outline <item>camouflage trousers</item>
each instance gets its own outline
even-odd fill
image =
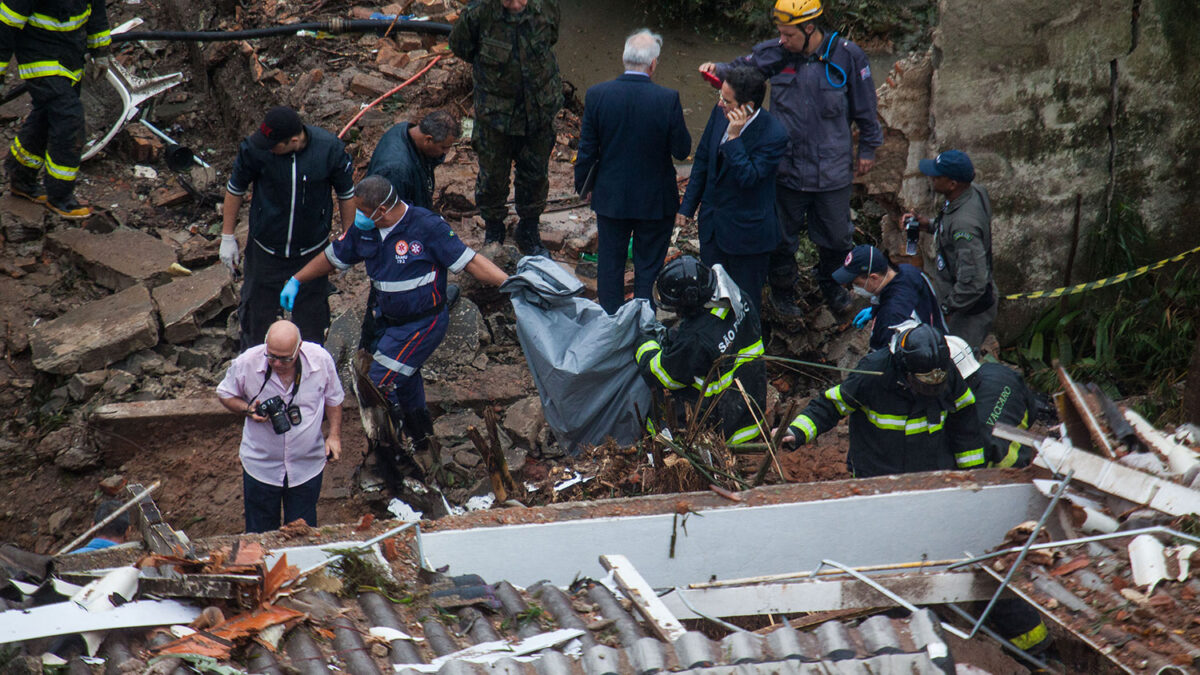
[[[475,126],[472,145],[477,155],[479,168],[475,192],[476,203],[485,222],[502,222],[507,214],[506,202],[509,191],[510,172],[515,163],[515,201],[517,214],[523,220],[537,220],[545,209],[549,185],[548,176],[548,161],[555,142],[555,135],[552,120],[534,132],[523,136],[508,135],[479,120]]]

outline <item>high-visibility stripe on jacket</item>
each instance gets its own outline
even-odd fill
[[[850,415],[850,445],[847,462],[854,476],[863,477],[934,470],[979,468],[986,465],[985,445],[976,411],[974,394],[954,369],[949,370],[946,390],[936,398],[916,396],[904,385],[888,350],[876,350],[862,359],[856,369],[883,373],[877,376],[851,372],[844,381],[814,398],[789,426],[799,442],[809,442],[836,425],[841,416]]]
[[[61,76],[77,82],[82,77],[85,51],[111,45],[111,40],[104,0],[1,0],[0,5],[0,76],[14,60],[22,79],[51,76]]]

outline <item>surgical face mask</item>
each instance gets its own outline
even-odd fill
[[[875,294],[868,291],[864,286],[860,286],[856,284],[852,284],[852,291],[856,294],[860,296],[868,299],[873,298]]]
[[[354,226],[365,231],[376,229],[376,224],[372,219],[361,212],[356,210],[354,222]]]

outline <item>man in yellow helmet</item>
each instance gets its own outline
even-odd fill
[[[816,278],[826,302],[835,313],[848,310],[852,299],[832,277],[853,247],[849,202],[854,176],[866,174],[875,164],[875,149],[882,144],[883,137],[876,110],[876,94],[868,59],[860,47],[821,26],[822,6],[820,0],[777,0],[772,13],[780,36],[755,45],[750,54],[728,63],[703,63],[699,69],[722,78],[736,65],[753,65],[769,78],[771,86],[770,113],[780,120],[790,136],[790,149],[779,166],[776,203],[782,239],[770,259],[769,278],[774,308],[785,316],[799,316],[795,293],[797,270],[795,259],[800,233],[806,230],[819,252]],[[851,126],[857,126],[860,135],[856,154],[854,148]]]

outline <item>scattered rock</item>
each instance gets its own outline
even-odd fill
[[[539,432],[545,424],[539,396],[531,396],[512,404],[506,411],[503,422],[503,428],[515,439],[529,449],[536,449]]]
[[[151,287],[171,281],[168,269],[177,261],[174,249],[158,238],[138,230],[120,228],[102,235],[75,228],[68,228],[48,235],[45,248],[50,252],[65,256],[97,284],[113,290],[123,290],[139,283]]]
[[[71,507],[64,507],[51,514],[48,519],[48,532],[53,535],[61,533],[63,527],[73,514]]]
[[[74,430],[70,428],[61,428],[51,432],[42,438],[35,449],[34,455],[39,463],[50,461],[61,452],[70,447],[74,433]]]
[[[478,454],[472,451],[465,450],[461,450],[454,453],[454,461],[459,465],[468,469],[473,468],[479,464],[482,460]]]
[[[33,241],[41,238],[45,232],[45,223],[46,211],[44,207],[26,200],[14,197],[9,192],[0,197],[0,213],[4,213],[3,224],[3,231],[5,242],[15,244]]]
[[[73,436],[71,445],[56,456],[54,462],[56,466],[68,471],[80,472],[92,469],[102,465],[102,456],[99,449],[86,433],[78,433]]]
[[[177,362],[180,368],[191,369],[195,368],[203,370],[210,370],[215,362],[214,355],[199,350],[188,348],[179,348],[176,352]]]
[[[86,401],[102,387],[109,374],[105,369],[75,374],[67,383],[68,392],[72,400],[79,402]]]
[[[119,474],[114,474],[102,480],[98,483],[98,487],[106,494],[110,496],[115,496],[123,490],[127,483],[125,477]]]
[[[437,371],[453,366],[463,366],[471,364],[479,352],[481,344],[480,333],[487,335],[487,329],[481,313],[476,305],[465,297],[461,297],[449,313],[449,325],[445,336],[438,348],[425,364],[427,368]]]
[[[58,318],[34,327],[30,336],[34,367],[45,372],[67,375],[84,370],[93,370],[102,368],[136,351],[152,347],[158,342],[158,322],[149,292],[139,285],[70,311]]]
[[[126,371],[117,369],[110,372],[109,376],[102,388],[105,393],[115,397],[123,396],[131,390],[136,382],[136,378],[133,374]]]
[[[200,326],[224,310],[235,305],[237,301],[229,271],[221,264],[215,264],[188,277],[182,277],[162,286],[157,287],[152,291],[153,298],[158,307],[164,330],[164,337],[168,342],[179,343],[191,340],[200,335]]]
[[[349,85],[349,89],[354,93],[366,96],[377,97],[382,95],[393,89],[395,85],[391,82],[382,78],[364,73],[357,73],[352,78]]]
[[[481,433],[485,433],[483,420],[473,412],[469,411],[444,414],[434,421],[434,432],[439,441],[446,446],[453,446],[470,442],[467,432],[468,428],[472,426],[479,429]]]

